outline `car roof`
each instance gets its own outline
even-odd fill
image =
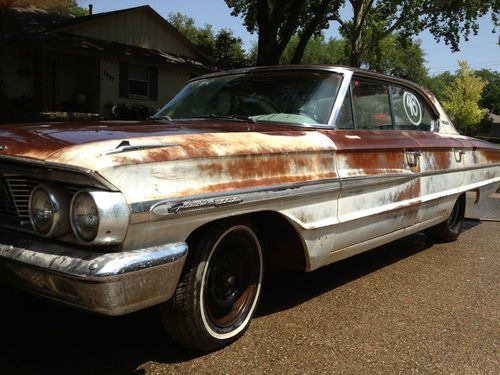
[[[409,80],[355,67],[342,65],[319,64],[301,65],[297,64],[295,65],[285,65],[259,66],[236,69],[216,72],[196,77],[190,80],[190,82],[202,79],[227,75],[263,72],[284,71],[300,71],[309,70],[334,72],[351,71],[355,78],[374,79],[405,86],[418,92],[430,107],[434,114],[439,116],[439,112],[434,104],[435,96],[426,88],[414,82]]]

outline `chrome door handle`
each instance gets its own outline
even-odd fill
[[[461,150],[454,149],[455,160],[458,162],[461,162],[463,158],[463,154],[464,155],[467,153],[464,150],[460,149]]]

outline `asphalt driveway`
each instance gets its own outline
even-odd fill
[[[88,315],[32,297],[0,284],[0,374],[338,374],[498,374],[500,366],[500,222],[467,221],[464,232],[456,243],[429,245],[424,234],[417,234],[311,273],[278,273],[267,275],[265,290],[258,313],[249,330],[238,342],[216,353],[201,355],[178,348],[163,331],[155,308],[119,318],[106,318]]]

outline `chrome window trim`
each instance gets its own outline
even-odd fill
[[[349,89],[351,80],[354,72],[346,69],[338,68],[334,70],[334,71],[342,75],[343,77],[339,90],[338,90],[336,99],[331,112],[328,124],[328,128],[337,130],[336,122],[340,114],[341,108],[345,97]]]

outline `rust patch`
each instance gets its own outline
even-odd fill
[[[438,150],[431,152],[425,151],[422,156],[427,162],[427,171],[436,171],[449,169],[451,165],[450,160],[450,154],[451,150],[449,151]],[[451,156],[454,157],[454,155]]]
[[[482,158],[490,164],[500,163],[500,149],[483,149],[479,151],[481,154]]]
[[[420,196],[420,184],[418,180],[416,180],[406,186],[402,191],[397,192],[394,196],[393,201],[395,202],[399,202],[416,198]]]
[[[198,195],[222,191],[227,191],[251,188],[266,187],[275,185],[279,185],[312,181],[335,178],[335,173],[321,173],[323,174],[299,176],[284,176],[268,178],[259,178],[213,184],[191,189],[186,189],[181,191],[177,191],[172,198],[185,196]]]
[[[334,142],[339,151],[350,151],[363,150],[367,151],[392,150],[402,150],[406,148],[416,148],[417,144],[401,132],[374,131],[370,130],[321,130],[321,133],[324,134]]]
[[[262,155],[231,158],[222,158],[218,161],[206,163],[201,162],[197,167],[201,175],[207,175],[211,178],[235,180],[245,180],[255,178],[263,178],[276,176],[313,175],[316,173],[327,173],[332,176],[336,177],[333,167],[333,158],[332,154],[305,154],[282,155]]]
[[[364,175],[377,175],[390,173],[390,171],[399,171],[406,166],[406,162],[405,155],[402,150],[397,152],[390,151],[366,152],[362,151],[351,151],[337,154],[337,158],[348,166],[349,169],[362,171]]]
[[[188,134],[181,137],[172,137],[150,140],[157,143],[161,141],[177,145],[172,147],[144,150],[137,152],[111,155],[114,164],[123,165],[192,159],[203,159],[211,157],[222,157],[229,156],[238,157],[256,155],[281,154],[283,158],[289,153],[331,150],[333,153],[333,143],[327,146],[318,142],[318,138],[313,136],[316,132],[305,132],[301,131],[291,137],[289,132],[285,132],[278,137],[278,134],[257,133],[199,134]]]
[[[197,143],[192,139],[196,135],[204,137],[209,134],[226,133],[238,134],[254,131],[275,135],[287,135],[299,138],[305,134],[303,129],[283,124],[258,124],[258,130],[256,125],[238,122],[222,121],[182,121],[163,123],[152,121],[94,121],[92,122],[39,123],[27,124],[5,124],[0,127],[0,145],[7,146],[7,149],[2,151],[1,155],[24,157],[42,160],[46,160],[50,157],[60,157],[64,154],[63,149],[68,147],[101,142],[108,142],[114,140],[118,142],[115,146],[122,140],[144,138],[155,138],[160,141],[166,137],[188,137],[192,143],[186,146],[188,151],[193,152],[197,147],[201,147],[199,153],[201,158],[205,150],[203,142]],[[141,160],[119,156],[116,160],[123,160],[130,164],[141,162]],[[151,154],[151,161],[161,158],[165,151],[161,150]]]

